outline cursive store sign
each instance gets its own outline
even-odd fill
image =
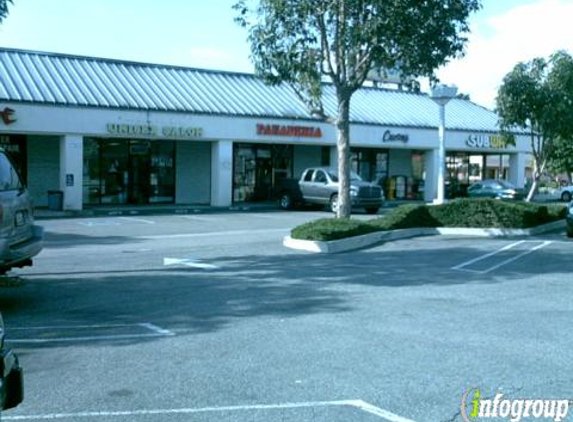
[[[384,133],[382,138],[382,142],[401,142],[406,143],[410,140],[408,134],[400,133],[393,133],[389,130],[386,130]]]

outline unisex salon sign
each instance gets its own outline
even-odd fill
[[[203,129],[195,127],[175,126],[162,126],[143,124],[129,124],[107,123],[107,132],[114,135],[127,136],[157,137],[161,137],[177,139],[194,138],[199,138],[203,136]]]

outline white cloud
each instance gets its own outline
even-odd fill
[[[502,14],[490,18],[473,26],[467,49],[467,54],[463,59],[454,61],[439,71],[438,75],[443,82],[456,84],[461,92],[470,94],[472,100],[489,108],[493,108],[497,90],[504,76],[520,61],[528,61],[536,57],[547,57],[557,50],[563,49],[573,53],[573,25],[571,21],[573,14],[573,0],[540,0],[532,4],[516,7]]]

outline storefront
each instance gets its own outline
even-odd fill
[[[173,204],[175,200],[175,152],[174,141],[129,140],[119,139],[103,139],[85,138],[83,148],[84,153],[83,176],[83,204],[88,205],[119,204],[117,205]]]
[[[0,88],[0,146],[9,152],[39,206],[48,205],[48,192],[62,192],[64,209],[79,210],[85,207],[116,206],[151,206],[156,204],[229,206],[233,204],[271,200],[273,189],[283,178],[298,178],[306,167],[337,165],[337,135],[334,125],[310,115],[293,91],[283,86],[267,86],[252,75],[133,63],[0,48],[0,63],[9,64],[3,67]],[[389,199],[423,199],[430,202],[435,197],[438,163],[438,107],[427,95],[365,87],[365,94],[354,96],[350,127],[351,169],[363,178],[381,185]],[[446,139],[448,186],[458,185],[461,193],[473,181],[483,178],[507,178],[519,187],[523,185],[529,147],[528,137],[517,134],[515,144],[506,143],[498,136],[497,115],[460,98],[448,103]],[[79,69],[91,77],[90,81],[77,77]],[[156,75],[142,84],[141,73]],[[27,86],[38,86],[32,93]],[[333,94],[326,88],[325,96]]]

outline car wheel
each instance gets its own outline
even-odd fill
[[[561,196],[561,200],[566,202],[570,202],[572,199],[572,194],[569,192],[563,192]]]
[[[371,214],[376,214],[379,210],[379,208],[377,207],[369,207],[365,208],[366,213]]]
[[[338,196],[337,194],[333,194],[331,198],[329,204],[330,211],[334,213],[337,213],[338,209]]]
[[[279,199],[279,204],[280,208],[284,210],[288,210],[292,208],[293,206],[293,201],[291,195],[287,193],[282,193]]]

